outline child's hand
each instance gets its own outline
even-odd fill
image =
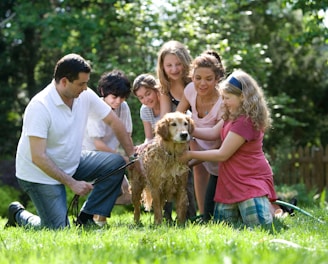
[[[147,146],[147,143],[142,143],[144,144],[141,144],[137,146],[135,146],[135,151],[137,154],[141,154],[146,146]]]
[[[191,158],[190,159],[189,151],[186,151],[182,153],[182,155],[178,157],[178,160],[182,163],[188,163],[188,162]]]
[[[191,167],[192,167],[199,164],[203,162],[204,161],[195,160],[197,159],[192,159],[188,162],[188,166]]]

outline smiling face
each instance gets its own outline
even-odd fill
[[[237,112],[239,108],[240,108],[242,104],[243,98],[242,93],[241,95],[237,95],[230,93],[224,92],[223,90],[222,94],[223,102],[227,110],[232,114],[238,113]]]
[[[114,94],[111,94],[107,95],[104,99],[104,100],[112,109],[116,109],[120,107],[120,106],[126,99],[125,97],[121,97],[113,95]]]
[[[156,90],[149,88],[144,87],[146,86],[140,86],[140,87],[135,93],[135,94],[141,103],[152,109],[153,109],[160,104],[159,103],[158,93]]]
[[[211,94],[215,88],[218,82],[212,69],[210,68],[202,67],[198,67],[200,68],[195,69],[192,77],[192,80],[194,84],[196,90],[199,95],[203,96]]]
[[[164,71],[167,76],[169,80],[178,80],[183,78],[184,70],[183,64],[182,63],[176,55],[172,54],[167,54],[164,58],[163,63],[163,67]]]

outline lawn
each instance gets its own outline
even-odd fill
[[[239,227],[235,228],[222,224],[208,224],[204,225],[188,223],[185,227],[169,226],[164,224],[160,226],[153,226],[153,215],[145,212],[142,216],[143,226],[137,226],[133,224],[132,210],[120,210],[119,206],[114,209],[112,217],[108,221],[108,226],[98,230],[82,230],[75,227],[59,231],[50,231],[46,230],[38,231],[16,228],[2,229],[7,219],[0,219],[0,260],[0,264],[13,263],[44,263],[48,264],[55,263],[155,263],[222,263],[226,264],[235,263],[268,263],[272,264],[293,263],[328,263],[328,225],[299,212],[293,217],[288,217],[279,221],[275,221],[271,231],[258,228],[252,230]],[[323,209],[317,208],[303,208],[316,217],[328,223],[327,209]]]

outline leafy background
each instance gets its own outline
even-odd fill
[[[76,52],[92,62],[93,71],[89,85],[92,89],[96,89],[98,79],[103,72],[118,69],[124,70],[132,83],[136,76],[142,73],[155,73],[157,53],[164,42],[173,39],[181,41],[189,48],[191,55],[195,57],[207,49],[213,49],[221,54],[228,75],[234,68],[241,68],[253,75],[262,86],[270,104],[274,128],[265,136],[264,151],[278,157],[297,146],[326,146],[328,142],[328,55],[327,0],[318,1],[306,0],[221,0],[217,1],[201,0],[138,0],[134,1],[92,0],[30,0],[1,0],[0,6],[0,181],[7,177],[10,185],[16,185],[12,181],[16,148],[21,131],[23,112],[31,97],[51,81],[55,62],[65,54]],[[131,110],[134,124],[133,139],[136,144],[144,140],[143,127],[139,117],[140,102],[132,95],[128,100]],[[283,160],[275,160],[273,166],[275,171],[280,171]]]

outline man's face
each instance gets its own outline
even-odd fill
[[[87,89],[88,85],[87,86],[90,76],[90,74],[81,72],[80,74],[79,72],[79,77],[78,79],[71,82],[66,78],[64,79],[66,79],[64,83],[65,85],[65,96],[69,98],[77,98],[81,93]]]

